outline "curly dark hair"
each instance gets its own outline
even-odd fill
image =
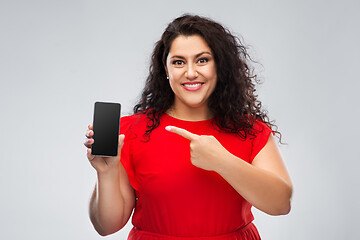
[[[260,121],[268,125],[274,133],[280,135],[281,142],[281,134],[277,130],[277,126],[270,120],[257,97],[255,86],[259,82],[254,74],[250,63],[253,62],[247,52],[247,48],[242,43],[238,37],[232,35],[228,29],[208,18],[202,17],[195,15],[184,15],[175,19],[168,25],[161,38],[156,44],[152,55],[150,68],[148,77],[139,102],[135,105],[133,110],[135,114],[146,114],[148,119],[147,128],[144,137],[149,137],[152,130],[159,126],[161,115],[171,108],[174,102],[174,94],[170,86],[165,69],[167,57],[172,43],[175,38],[181,35],[185,36],[200,35],[206,42],[213,53],[217,71],[217,83],[214,91],[211,95],[208,102],[208,107],[215,117],[214,121],[219,130],[236,134],[243,139],[247,138],[249,134],[254,138],[256,133],[253,127],[256,121]]]

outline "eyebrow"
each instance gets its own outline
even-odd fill
[[[200,53],[195,55],[195,58],[197,58],[202,55],[205,54],[213,55],[209,52],[202,52]],[[171,57],[172,58],[170,59],[175,58],[185,59],[185,57],[179,55],[175,55]]]

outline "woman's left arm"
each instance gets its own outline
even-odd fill
[[[191,161],[193,165],[203,169],[215,171],[219,174],[246,200],[255,207],[264,212],[271,215],[284,215],[290,212],[291,206],[292,184],[274,137],[270,134],[269,138],[266,144],[256,156],[250,164],[233,155],[222,146],[215,137],[202,135],[202,136],[191,133],[183,129],[172,126],[168,126],[166,129],[190,140]]]
[[[251,165],[244,161],[239,161],[240,159],[228,152],[216,166],[215,171],[219,173],[233,188],[251,204],[260,210],[271,215],[284,215],[289,213],[291,208],[292,184],[274,137],[270,134],[269,138],[266,144],[253,160]]]

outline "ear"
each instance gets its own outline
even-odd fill
[[[164,66],[167,77],[168,79],[169,77],[168,70],[166,65]]]

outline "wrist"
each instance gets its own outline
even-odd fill
[[[119,173],[119,171],[118,167],[109,167],[109,168],[105,170],[101,170],[101,171],[99,170],[97,171],[97,175],[99,179],[106,179],[111,178],[118,177]]]
[[[223,156],[218,162],[216,166],[216,170],[215,170],[218,174],[222,176],[228,172],[228,170],[233,168],[234,167],[233,162],[234,164],[234,161],[238,160],[238,158],[229,152],[225,152],[227,153],[223,155]]]

